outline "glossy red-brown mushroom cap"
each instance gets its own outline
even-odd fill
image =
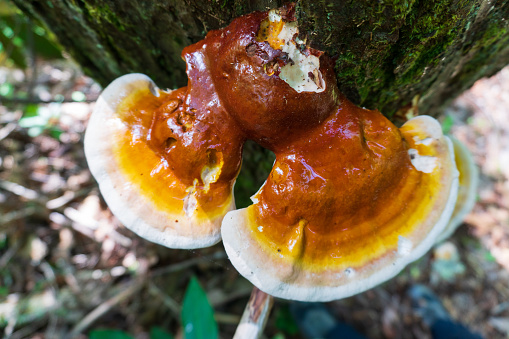
[[[207,38],[214,42],[207,45],[207,51],[213,65],[211,70],[218,95],[223,101],[225,106],[250,138],[268,147],[282,140],[292,139],[302,131],[323,122],[338,104],[337,89],[333,67],[331,60],[320,52],[308,47],[292,33],[298,32],[292,7],[261,13],[254,13],[235,20],[225,29],[211,33]],[[265,26],[276,25],[268,19],[278,20],[278,30],[271,34],[262,32]],[[274,42],[274,34],[280,34],[282,45]],[[300,77],[297,79],[286,79],[284,74],[288,76]]]
[[[145,76],[137,74],[119,78],[104,91],[91,118],[85,142],[87,159],[105,198],[114,213],[125,225],[146,238],[169,247],[192,248],[207,246],[218,241],[220,221],[225,248],[234,266],[261,290],[279,297],[302,300],[333,300],[361,292],[390,278],[430,248],[449,220],[456,198],[458,181],[452,148],[437,122],[429,117],[417,117],[398,129],[379,112],[356,107],[338,92],[331,61],[298,38],[298,29],[290,5],[282,9],[242,16],[225,29],[210,32],[204,40],[186,48],[182,54],[187,63],[188,85],[176,91],[162,92]],[[276,152],[276,162],[267,181],[253,199],[255,205],[226,214],[233,206],[232,188],[240,166],[241,146],[246,139],[252,139]]]
[[[218,133],[222,127],[215,126],[202,117],[204,110],[212,109],[218,111],[220,107],[210,105],[205,108],[195,100],[199,95],[190,98],[190,87],[168,92],[159,90],[147,76],[140,74],[130,74],[117,79],[106,88],[100,96],[88,125],[85,141],[85,150],[88,163],[92,173],[98,182],[102,194],[112,211],[124,225],[146,239],[173,248],[196,248],[210,246],[220,241],[220,226],[224,214],[235,207],[232,189],[239,168],[241,143],[237,134]]]
[[[393,277],[409,263],[423,255],[434,243],[447,224],[455,204],[458,182],[453,150],[449,140],[442,135],[440,125],[431,117],[419,117],[406,123],[400,131],[378,112],[367,111],[354,106],[343,99],[341,108],[321,126],[311,130],[284,152],[276,153],[276,162],[266,183],[253,199],[255,204],[245,209],[230,212],[224,217],[222,229],[223,242],[230,259],[237,270],[261,290],[278,297],[306,301],[327,301],[350,296],[375,286]]]

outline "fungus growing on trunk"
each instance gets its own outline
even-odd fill
[[[85,152],[90,169],[99,184],[101,192],[112,211],[124,225],[146,239],[171,248],[197,248],[210,246],[220,241],[220,227],[224,214],[234,208],[233,184],[240,167],[243,138],[235,130],[229,131],[227,124],[217,123],[229,117],[214,100],[214,95],[206,83],[168,92],[158,89],[147,76],[140,74],[130,74],[117,79],[104,90],[97,103],[89,123],[85,139]]]
[[[142,236],[166,246],[185,248],[208,246],[218,241],[220,227],[226,250],[234,266],[260,290],[282,298],[305,300],[332,300],[358,293],[389,279],[428,250],[449,221],[456,200],[458,177],[452,146],[434,118],[423,116],[414,118],[398,129],[379,112],[356,107],[338,91],[332,60],[299,37],[294,4],[275,10],[253,13],[236,19],[225,29],[209,32],[204,40],[184,49],[183,56],[187,64],[188,86],[174,91],[161,91],[144,75],[130,75],[119,78],[104,91],[91,120],[85,142],[88,161],[108,204],[123,223]],[[268,179],[253,199],[254,205],[234,212],[232,188],[240,167],[242,145],[249,138],[276,153],[276,161]]]
[[[459,184],[457,201],[456,202],[453,213],[447,226],[437,239],[437,243],[443,241],[452,235],[457,228],[461,225],[467,214],[471,212],[476,202],[477,190],[479,182],[479,172],[476,166],[472,155],[465,145],[461,143],[458,139],[451,137],[454,149],[455,160],[459,173]]]

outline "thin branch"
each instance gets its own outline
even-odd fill
[[[173,273],[195,265],[205,260],[218,260],[226,257],[226,253],[219,251],[209,256],[196,258],[176,264],[161,268],[153,271],[147,275],[140,276],[137,280],[130,282],[127,287],[120,293],[104,302],[93,310],[87,315],[77,324],[73,328],[66,338],[73,338],[84,331],[90,326],[99,318],[111,310],[111,309],[129,298],[143,287],[148,277],[152,277],[164,274]],[[154,291],[155,284],[152,288],[152,291]]]
[[[0,141],[6,138],[11,132],[15,130],[18,125],[16,124],[18,123],[11,122],[13,123],[9,123],[4,127],[0,129]]]
[[[39,197],[39,193],[33,190],[16,183],[8,181],[0,181],[0,188],[10,192],[14,194],[24,198],[28,200],[37,200]]]
[[[164,305],[169,309],[176,318],[180,317],[181,310],[181,306],[172,298],[161,290],[158,286],[151,281],[149,283],[149,293],[156,297],[157,298],[162,300]]]
[[[219,312],[215,312],[214,314],[214,318],[219,324],[236,325],[238,324],[241,319],[239,315],[233,314],[223,313]]]
[[[236,331],[233,339],[259,339],[263,333],[269,315],[274,302],[274,298],[255,287],[254,288]]]
[[[28,87],[27,91],[29,100],[34,98],[34,90],[37,77],[37,67],[35,47],[34,42],[34,38],[33,25],[32,21],[28,17],[26,28],[27,39],[29,62],[30,76],[28,79]]]
[[[157,269],[152,271],[151,274],[153,276],[157,276],[177,272],[193,266],[204,261],[205,260],[212,261],[224,259],[226,258],[226,253],[223,251],[219,251],[207,256],[203,256],[194,258],[181,262]]]

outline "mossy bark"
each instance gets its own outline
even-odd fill
[[[435,115],[443,105],[470,86],[479,78],[492,75],[509,63],[509,1],[437,0],[388,0],[381,2],[362,0],[359,1],[301,2],[300,18],[303,28],[311,34],[312,40],[332,55],[337,56],[336,69],[340,87],[353,101],[367,107],[378,108],[388,116],[412,103],[413,98],[418,103],[421,113]],[[326,38],[319,40],[313,36]]]
[[[445,103],[481,77],[491,75],[509,63],[509,0],[440,0],[330,1],[300,0],[296,8],[301,28],[313,44],[336,58],[336,71],[340,88],[354,102],[366,107],[380,109],[387,117],[417,101],[421,112],[435,115]],[[91,76],[104,85],[120,75],[131,72],[141,72],[149,75],[162,87],[176,88],[185,84],[185,66],[180,57],[182,48],[203,38],[207,31],[226,26],[233,18],[252,11],[278,7],[284,1],[258,0],[243,1],[237,0],[155,0],[151,1],[131,0],[12,0],[24,12],[46,23],[59,39],[61,43]]]

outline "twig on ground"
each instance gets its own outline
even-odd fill
[[[16,183],[7,181],[0,181],[0,188],[1,188],[21,197],[22,197],[28,200],[37,200],[39,197],[39,193],[33,190]]]
[[[99,318],[106,313],[111,309],[123,301],[129,298],[135,293],[144,285],[146,276],[142,276],[137,279],[130,282],[128,287],[118,294],[104,302],[89,313],[77,324],[73,328],[70,332],[65,338],[73,338],[84,331],[91,325]]]
[[[256,287],[254,287],[241,319],[234,336],[233,339],[257,339],[261,337],[275,299],[271,296],[260,290]]]
[[[58,285],[56,283],[56,276],[54,271],[50,264],[45,261],[42,261],[39,266],[43,272],[47,282],[48,282],[52,291],[55,296],[56,304],[56,309],[59,309],[61,307],[60,302],[57,297],[60,293]],[[45,338],[54,338],[56,337],[58,318],[59,318],[56,312],[50,312],[49,317],[48,324],[45,333]]]
[[[26,326],[21,328],[15,332],[13,332],[10,336],[6,336],[6,338],[11,339],[20,339],[32,337],[30,336],[37,332],[36,331],[44,326],[46,322],[46,319],[42,318],[31,322]]]
[[[37,210],[38,209],[32,206],[30,206],[20,210],[11,211],[2,215],[0,215],[0,225],[6,225],[16,220],[23,219],[28,217],[34,214],[36,214]],[[0,264],[1,268],[2,264]]]
[[[237,315],[233,314],[229,314],[225,313],[215,312],[214,317],[217,323],[231,325],[236,325],[240,323],[241,317]]]
[[[8,264],[11,259],[16,253],[20,248],[21,246],[19,241],[15,241],[13,245],[0,257],[0,269],[2,269]],[[4,225],[7,224],[0,220],[0,224]],[[12,213],[14,212],[10,212],[8,214]]]
[[[0,130],[0,141],[6,138],[11,132],[15,130],[18,125],[17,123],[11,122],[13,123],[9,123],[2,128]]]
[[[252,292],[252,288],[242,288],[227,294],[225,294],[222,298],[214,300],[210,300],[212,306],[215,308],[231,302],[238,299],[243,298],[247,296]]]
[[[73,191],[72,188],[67,187],[65,193],[59,197],[47,201],[46,206],[47,209],[54,210],[58,209],[64,206],[70,202],[76,199],[88,195],[92,191],[93,187],[86,187],[81,189],[77,191]]]
[[[27,90],[28,95],[28,99],[34,98],[34,90],[37,78],[37,71],[38,73],[37,65],[36,54],[34,42],[33,21],[29,18],[27,18],[27,44],[29,64],[30,75],[28,79]]]
[[[153,295],[158,298],[162,299],[163,303],[173,314],[176,318],[180,317],[181,310],[181,306],[172,298],[165,293],[158,287],[152,282],[150,282],[148,288],[149,286],[149,293]]]

